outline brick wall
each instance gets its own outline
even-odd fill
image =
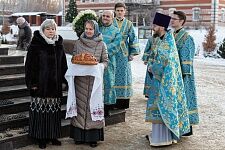
[[[169,15],[169,11],[171,8],[175,8],[176,10],[180,10],[185,12],[187,16],[187,25],[193,26],[200,25],[208,26],[215,22],[220,25],[225,25],[225,4],[225,0],[160,0],[160,4],[159,9],[164,13]],[[89,9],[95,10],[97,12],[100,10],[104,10],[109,9],[114,10],[115,0],[98,0],[103,2],[91,2],[91,0],[88,1],[90,2],[82,2],[82,0],[76,0],[77,5],[78,7],[78,11]],[[193,21],[193,9],[195,9],[196,8],[200,8],[200,16],[199,21]],[[69,0],[66,0],[66,5],[68,5]],[[222,10],[224,10],[224,16],[223,16],[222,15]],[[224,21],[221,21],[222,17],[224,17]],[[214,5],[214,1],[216,1],[216,5]]]

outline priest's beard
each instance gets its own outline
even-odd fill
[[[153,38],[159,37],[159,34],[155,33],[153,34]]]
[[[159,37],[160,37],[160,31],[158,30],[152,30],[154,31],[153,36],[154,38]]]

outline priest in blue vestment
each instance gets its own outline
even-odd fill
[[[184,136],[188,136],[193,134],[192,127],[192,125],[195,125],[199,123],[198,105],[197,102],[196,90],[194,72],[193,64],[195,52],[195,44],[193,39],[183,27],[184,24],[186,20],[186,16],[184,12],[180,11],[174,11],[174,12],[171,19],[171,26],[175,29],[174,34],[180,60],[181,68],[183,79],[185,90],[187,102],[187,106],[189,115],[190,124],[191,124],[190,128],[190,132],[184,135]]]
[[[115,87],[115,80],[116,60],[116,54],[119,52],[120,48],[120,44],[122,40],[122,36],[120,33],[119,29],[112,24],[113,22],[114,15],[113,11],[109,10],[104,10],[103,14],[102,14],[100,22],[101,25],[99,29],[103,36],[103,40],[107,46],[109,62],[108,60],[108,67],[105,69],[104,74],[104,92],[105,116],[108,116],[108,111],[114,107],[116,103],[116,91],[114,85]]]
[[[149,94],[149,98],[147,102],[146,115],[146,121],[152,122],[152,132],[145,137],[149,140],[151,146],[160,146],[171,145],[179,140],[182,135],[190,131],[190,124],[189,120],[185,94],[182,76],[179,58],[174,37],[172,32],[167,30],[171,17],[157,12],[153,21],[153,26],[154,34],[158,35],[156,42],[157,42],[152,48],[149,59],[148,64],[149,65],[148,70],[152,77],[151,86]]]

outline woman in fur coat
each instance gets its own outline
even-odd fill
[[[67,62],[62,43],[63,41],[62,37],[56,33],[57,27],[56,22],[52,19],[46,19],[41,25],[39,30],[35,31],[30,46],[29,46],[25,64],[25,74],[26,84],[30,92],[31,98],[30,111],[29,116],[30,114],[29,134],[31,137],[37,140],[41,149],[46,148],[46,143],[50,142],[54,145],[61,145],[61,142],[56,139],[61,137],[61,110],[62,88],[65,87],[67,82],[64,76],[67,70]]]

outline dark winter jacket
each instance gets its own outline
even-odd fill
[[[22,26],[18,26],[19,30],[18,34],[17,49],[21,49],[26,50],[31,41],[32,36],[32,32],[30,27],[29,26],[27,22],[25,22]]]
[[[25,64],[25,74],[26,84],[28,88],[30,91],[31,96],[36,97],[43,97],[41,98],[48,97],[61,97],[62,95],[62,83],[67,83],[65,78],[64,77],[65,74],[67,70],[67,64],[66,57],[64,51],[63,45],[62,44],[63,40],[61,36],[59,36],[59,40],[54,43],[56,44],[48,44],[40,34],[39,31],[35,31],[34,36],[28,49],[28,51]],[[37,87],[38,89],[37,90],[33,90],[32,87]]]

